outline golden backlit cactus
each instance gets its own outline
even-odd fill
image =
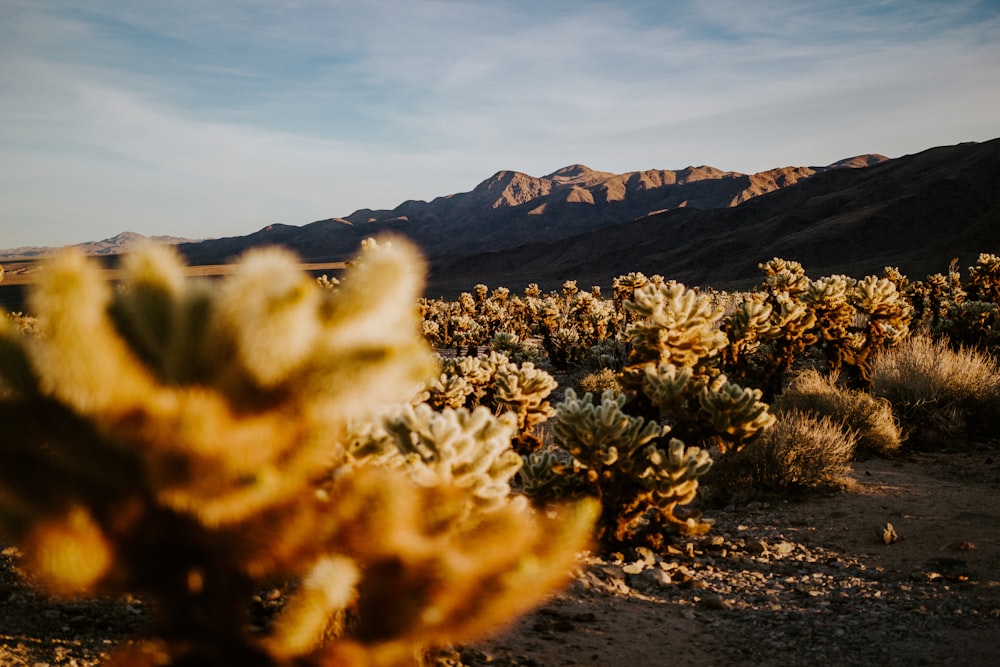
[[[522,466],[522,458],[512,449],[511,442],[517,431],[517,416],[509,411],[495,417],[484,406],[473,410],[446,408],[438,412],[426,404],[413,405],[403,404],[388,409],[380,422],[365,422],[362,429],[355,430],[350,441],[348,453],[352,463],[401,470],[418,486],[428,487],[453,485],[467,492],[467,507],[459,509],[462,520],[485,511],[492,511],[521,498],[511,499],[510,481]]]
[[[153,246],[125,259],[120,289],[105,284],[96,265],[77,252],[64,252],[43,270],[30,302],[42,332],[29,337],[0,317],[0,418],[6,430],[0,448],[0,535],[23,546],[29,567],[57,593],[133,592],[151,597],[156,614],[148,640],[137,642],[111,659],[113,665],[406,665],[428,644],[472,638],[533,605],[564,577],[575,553],[585,545],[593,511],[582,505],[550,518],[536,516],[520,503],[505,503],[502,485],[490,489],[491,511],[456,524],[482,486],[463,487],[461,475],[442,476],[436,483],[416,484],[409,471],[385,467],[344,465],[349,424],[375,418],[382,406],[407,401],[435,370],[435,358],[421,336],[417,305],[424,264],[409,243],[369,243],[334,290],[324,289],[300,270],[293,255],[276,249],[252,251],[218,284],[189,279],[173,250]],[[302,583],[268,637],[251,636],[246,618],[253,593],[261,583],[298,578]],[[433,431],[425,436],[443,449],[449,435]],[[500,451],[507,432],[500,426],[490,431]],[[513,469],[493,477],[509,479]]]
[[[633,299],[625,302],[625,307],[640,319],[628,328],[627,334],[632,346],[629,361],[629,370],[639,371],[647,364],[669,363],[680,366],[710,365],[727,343],[726,335],[718,326],[723,314],[723,308],[712,303],[712,299],[685,287],[682,283],[670,282],[657,287],[651,284],[636,290]]]
[[[558,385],[550,374],[527,361],[518,364],[511,362],[507,355],[499,352],[491,352],[487,355],[453,357],[442,360],[443,372],[426,384],[426,402],[436,409],[465,407],[469,409],[484,406],[495,414],[512,413],[516,418],[517,430],[514,436],[514,445],[519,453],[537,450],[541,443],[533,430],[555,413],[547,398]]]

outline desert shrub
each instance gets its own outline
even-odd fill
[[[619,380],[619,374],[609,368],[604,368],[597,372],[589,373],[579,380],[578,385],[578,389],[583,393],[590,393],[596,395],[600,395],[609,390],[617,394],[622,392],[622,388]]]
[[[733,498],[752,490],[781,493],[837,488],[845,486],[857,440],[853,433],[828,417],[819,417],[796,410],[779,413],[776,423],[757,438],[753,444],[737,453],[721,458],[705,478],[705,483],[712,486],[713,498]]]
[[[336,289],[325,291],[298,269],[295,257],[277,250],[252,251],[219,284],[187,279],[174,250],[152,247],[125,260],[123,288],[114,292],[102,280],[97,266],[78,252],[64,253],[45,269],[30,299],[44,334],[28,337],[0,317],[0,420],[5,430],[0,446],[0,536],[22,547],[28,568],[55,593],[139,594],[150,601],[155,614],[146,638],[124,647],[111,660],[113,665],[255,666],[394,665],[410,662],[429,645],[474,638],[534,604],[561,582],[593,523],[592,504],[543,516],[503,496],[514,467],[505,439],[516,419],[458,412],[437,418],[421,410],[405,411],[386,424],[403,456],[416,454],[415,468],[346,464],[349,426],[376,418],[376,408],[406,400],[435,365],[413,308],[421,288],[422,261],[407,243],[389,246],[369,244]],[[253,595],[262,584],[290,579],[299,583],[284,610],[264,633],[251,632],[246,618]]]
[[[946,339],[936,339],[923,334],[912,336],[898,348],[886,351],[877,357],[873,366],[873,394],[889,400],[905,428],[909,430],[911,439],[932,441],[940,437],[961,438],[966,436],[970,425],[995,426],[1000,405],[1000,370],[995,359],[983,352],[964,347],[952,348]]]
[[[902,438],[891,404],[886,399],[874,397],[862,391],[839,387],[837,374],[824,375],[813,369],[808,369],[797,373],[773,405],[777,411],[797,411],[812,414],[817,417],[828,417],[845,429],[857,434],[857,446],[881,456],[890,456],[898,451]]]

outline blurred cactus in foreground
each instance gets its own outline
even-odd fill
[[[558,584],[586,541],[594,511],[586,503],[545,517],[503,499],[504,483],[516,467],[501,447],[510,418],[491,428],[476,413],[438,423],[419,412],[389,428],[423,461],[434,448],[452,462],[432,480],[397,466],[346,465],[350,425],[374,418],[379,407],[406,401],[433,372],[435,359],[421,337],[417,305],[423,263],[407,243],[370,244],[334,290],[324,290],[297,268],[295,257],[277,250],[253,251],[219,284],[188,279],[172,250],[151,247],[124,260],[124,283],[117,292],[102,282],[97,266],[75,251],[64,253],[46,267],[30,299],[42,333],[31,337],[0,317],[0,417],[5,431],[0,450],[0,536],[22,546],[31,572],[56,594],[135,593],[149,597],[156,614],[148,635],[112,656],[111,665],[392,665],[412,663],[426,646],[477,637],[537,603]],[[264,637],[249,632],[248,606],[258,586],[281,581],[299,582],[290,601]],[[467,456],[470,442],[492,441],[496,456]],[[469,511],[481,501],[490,511]]]

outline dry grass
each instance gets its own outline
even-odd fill
[[[610,368],[605,368],[595,372],[589,373],[579,380],[578,385],[578,389],[583,393],[591,393],[599,397],[606,390],[611,390],[617,393],[621,393],[622,387],[618,379],[618,374]]]
[[[775,401],[774,408],[784,411],[798,410],[820,417],[825,416],[838,423],[845,429],[857,433],[857,447],[882,456],[892,456],[898,451],[902,441],[901,431],[893,412],[891,403],[884,398],[874,397],[862,391],[838,387],[836,374],[824,375],[812,369],[801,372],[794,377],[787,388]]]
[[[914,335],[897,348],[885,352],[875,359],[873,366],[873,394],[889,400],[906,428],[912,431],[911,438],[932,442],[942,437],[951,440],[967,437],[967,428],[972,422],[991,429],[999,424],[997,414],[1000,409],[1000,369],[995,358],[972,348],[951,348],[946,339],[933,339],[925,335]]]
[[[778,414],[778,421],[739,452],[721,457],[708,473],[706,482],[712,486],[714,495],[731,499],[750,490],[756,490],[781,493],[840,488],[849,484],[848,476],[857,441],[857,435],[828,417],[819,417],[796,409]]]

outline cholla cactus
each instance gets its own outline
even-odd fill
[[[542,506],[582,497],[587,494],[588,486],[586,477],[579,474],[579,468],[572,456],[563,450],[550,449],[530,453],[523,458],[524,462],[518,476],[521,492],[535,504]]]
[[[776,257],[766,262],[758,265],[765,275],[765,287],[773,294],[784,293],[794,298],[806,290],[809,282],[803,267],[799,262],[786,260]]]
[[[980,253],[975,266],[969,268],[969,275],[968,282],[970,295],[977,300],[1000,304],[1000,256],[988,253]]]
[[[468,502],[459,515],[451,519],[458,523],[478,521],[481,513],[503,508],[511,502],[510,481],[522,466],[522,459],[510,446],[517,429],[516,416],[510,412],[494,417],[484,406],[471,411],[464,408],[436,411],[426,404],[416,405],[402,404],[388,410],[380,423],[364,422],[350,439],[349,456],[352,463],[402,470],[415,483],[423,487],[454,486],[468,492]]]
[[[668,363],[680,366],[711,366],[728,341],[717,325],[724,312],[721,307],[714,305],[709,297],[702,296],[680,283],[670,282],[657,287],[650,285],[635,291],[634,300],[626,302],[625,307],[641,319],[629,327],[627,334],[632,346],[627,375],[637,375],[646,365]]]
[[[727,337],[728,345],[723,351],[723,359],[726,366],[735,367],[745,363],[746,359],[760,348],[760,345],[781,335],[782,329],[772,318],[773,306],[760,299],[750,298],[742,302],[730,316],[726,318],[723,329]]]
[[[761,401],[762,392],[758,389],[746,389],[728,381],[725,375],[720,375],[706,385],[698,395],[699,405],[707,416],[710,427],[719,437],[718,444],[723,453],[731,449],[739,451],[747,441],[758,433],[774,424],[776,418],[769,411],[769,406]]]
[[[639,417],[632,417],[621,411],[626,397],[606,391],[597,405],[589,392],[580,399],[572,389],[568,389],[565,400],[558,405],[553,427],[554,444],[573,457],[568,464],[555,457],[537,457],[526,470],[525,489],[537,491],[544,499],[551,495],[551,488],[557,484],[556,476],[568,477],[565,487],[584,490],[600,500],[603,510],[596,535],[606,549],[637,543],[662,548],[665,531],[671,526],[687,532],[702,532],[710,525],[694,516],[677,517],[675,509],[694,500],[698,479],[712,465],[709,453],[698,448],[689,448],[675,438],[666,439],[669,429]]]
[[[444,372],[425,386],[429,396],[425,401],[434,407],[473,408],[485,406],[495,414],[510,412],[516,416],[517,432],[514,438],[515,449],[522,453],[536,450],[541,444],[533,429],[555,413],[547,398],[558,385],[553,377],[530,362],[514,364],[502,353],[492,352],[486,356],[472,357],[464,356],[444,360]]]
[[[331,291],[335,290],[340,285],[340,280],[335,277],[330,277],[324,274],[316,278],[316,282],[319,287],[324,290]]]
[[[849,298],[851,304],[863,320],[861,327],[866,339],[866,343],[873,349],[897,345],[909,332],[912,308],[900,294],[895,283],[888,278],[879,278],[875,276],[868,276],[855,284]]]
[[[933,329],[933,333],[946,335],[953,345],[965,345],[983,347],[990,347],[1000,344],[1000,305],[991,302],[979,301],[966,301],[951,308],[947,317],[941,320],[937,327]]]
[[[27,338],[0,317],[0,416],[6,432],[0,451],[0,534],[23,546],[30,568],[56,592],[133,592],[151,597],[156,614],[149,641],[138,641],[111,660],[113,665],[396,665],[425,645],[474,637],[529,606],[557,584],[583,544],[591,516],[585,506],[550,521],[516,504],[502,504],[454,526],[446,520],[467,512],[471,497],[499,497],[501,488],[461,488],[454,470],[438,484],[420,486],[406,472],[369,466],[341,466],[349,422],[368,419],[379,405],[404,401],[434,368],[433,357],[420,336],[416,306],[422,262],[406,242],[388,246],[369,243],[336,291],[323,291],[299,269],[293,256],[276,250],[251,252],[217,287],[188,279],[172,250],[152,247],[125,260],[125,287],[115,293],[102,282],[98,268],[77,252],[64,253],[45,270],[30,300],[44,334]],[[244,621],[250,599],[261,581],[302,578],[300,591],[268,638],[250,637]],[[495,444],[506,426],[488,436],[471,415],[459,430]],[[325,644],[326,632],[349,604],[353,622]]]
[[[765,404],[759,402],[760,392],[755,393],[754,408],[725,402],[744,390],[718,374],[729,339],[718,326],[723,310],[710,296],[699,294],[678,283],[668,283],[656,288],[649,286],[636,291],[636,301],[625,304],[630,310],[643,316],[628,331],[633,347],[622,380],[623,385],[634,393],[639,413],[669,423],[675,435],[685,441],[705,446],[718,445],[724,452],[731,448],[739,449],[745,440],[769,424]],[[747,315],[745,327],[758,326],[770,333],[780,331],[766,316],[772,311],[766,307],[756,310],[749,306],[739,311]],[[715,396],[725,386],[725,399]],[[648,403],[655,411],[644,410],[642,403]],[[742,428],[736,426],[740,419],[746,420]],[[744,341],[750,337],[743,331]],[[718,383],[712,379],[722,377]]]

